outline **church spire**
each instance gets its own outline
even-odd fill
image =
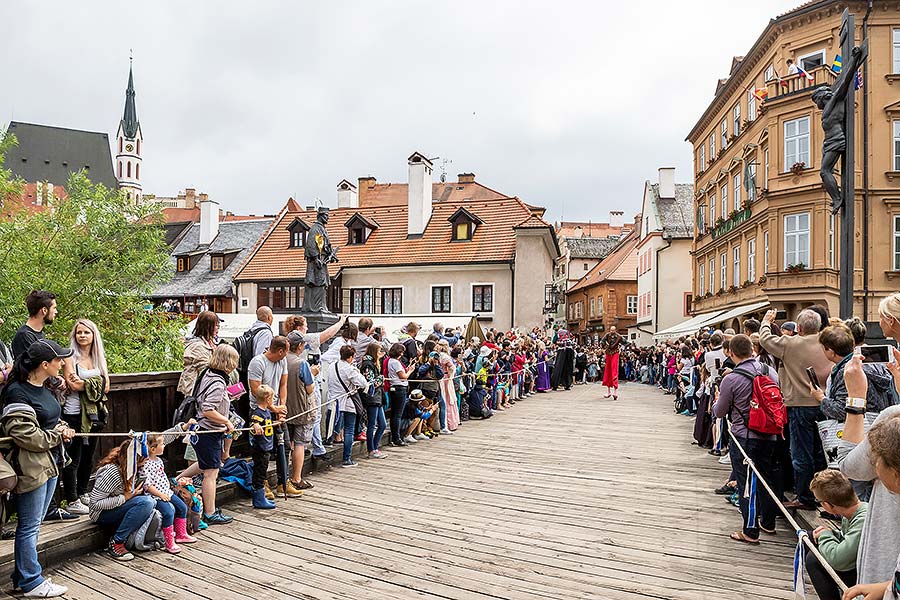
[[[135,92],[133,82],[133,77],[132,68],[130,64],[129,72],[128,85],[126,91],[126,98],[124,112],[121,125],[126,138],[135,138],[139,127],[139,122],[137,118],[135,102]]]

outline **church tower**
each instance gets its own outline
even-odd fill
[[[142,134],[136,111],[132,69],[130,65],[123,118],[120,122],[116,138],[116,159],[115,170],[120,189],[124,190],[128,198],[137,201],[142,199],[141,169],[142,155]]]

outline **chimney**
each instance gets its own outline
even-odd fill
[[[200,210],[200,224],[199,245],[210,245],[217,235],[219,230],[219,203],[209,200],[204,193],[201,195]],[[195,190],[188,190],[193,193]]]
[[[197,207],[196,200],[196,192],[195,188],[185,188],[185,208],[193,209]]]
[[[357,190],[357,186],[351,183],[345,179],[340,182],[337,187],[338,205],[337,203],[338,208],[359,208],[359,199]]]
[[[624,226],[624,211],[610,211],[609,216],[609,225],[612,227],[620,228]]]
[[[430,160],[418,152],[414,152],[408,159],[408,236],[418,236],[423,234],[432,214],[432,174],[433,166]]]
[[[475,173],[459,173],[458,176],[458,183],[461,184],[475,183]]]
[[[658,169],[658,179],[659,189],[658,194],[661,199],[675,199],[675,167],[664,167]]]
[[[365,206],[365,201],[367,200],[369,191],[375,187],[377,178],[370,176],[358,178],[358,205]]]

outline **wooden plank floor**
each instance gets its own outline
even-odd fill
[[[377,598],[515,599],[536,598],[659,599],[789,598],[793,543],[786,531],[754,548],[730,541],[726,535],[740,526],[740,514],[712,491],[727,477],[727,469],[689,443],[692,420],[672,413],[670,399],[647,386],[625,385],[618,402],[602,399],[600,386],[578,386],[569,392],[535,395],[489,421],[465,423],[456,434],[390,452],[386,461],[365,461],[356,469],[337,469],[313,479],[316,487],[301,499],[281,501],[275,511],[253,511],[247,501],[226,507],[236,518],[234,525],[211,528],[177,557],[158,552],[141,555],[131,563],[117,563],[97,553],[77,558],[47,572],[70,587],[69,599],[174,598],[189,592],[197,598]]]

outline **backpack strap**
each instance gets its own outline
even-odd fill
[[[739,374],[743,376],[752,381],[757,377],[757,374],[751,372],[744,369],[736,368],[732,370],[732,373]]]

